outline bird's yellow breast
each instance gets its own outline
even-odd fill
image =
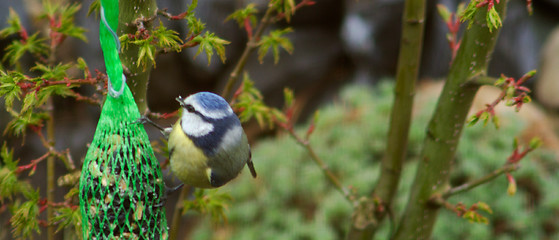
[[[176,176],[183,182],[188,185],[195,187],[206,188],[211,188],[208,172],[207,158],[202,151],[197,147],[194,144],[182,130],[179,120],[173,127],[168,140],[168,146],[170,153],[170,161],[171,169]]]

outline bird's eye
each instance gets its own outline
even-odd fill
[[[196,111],[195,110],[193,106],[189,104],[188,103],[185,107],[185,108],[187,111],[192,113]]]

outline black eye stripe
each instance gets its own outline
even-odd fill
[[[193,113],[197,111],[195,109],[192,105],[188,104],[186,106],[185,104],[185,109],[189,112]]]

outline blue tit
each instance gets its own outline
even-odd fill
[[[168,143],[169,155],[171,170],[181,181],[190,186],[202,188],[214,188],[222,186],[236,177],[246,164],[249,168],[252,176],[256,178],[256,174],[251,157],[251,152],[246,135],[239,120],[225,99],[213,93],[207,92],[200,92],[184,98],[180,97],[176,98],[183,110],[182,115],[172,128],[165,129],[169,134]]]

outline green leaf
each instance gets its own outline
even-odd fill
[[[533,137],[535,138],[532,138],[529,144],[530,149],[536,149],[540,147],[543,143],[541,139],[537,137]]]
[[[86,42],[87,40],[84,34],[86,30],[84,28],[76,26],[74,23],[74,15],[78,12],[81,7],[81,5],[73,3],[62,7],[61,6],[59,16],[60,26],[54,28],[54,31],[58,32],[67,36],[76,38]]]
[[[59,7],[59,3],[58,2],[54,3],[52,1],[46,0],[42,0],[43,9],[44,11],[43,15],[39,16],[42,18],[46,17],[48,15],[53,16],[56,12]]]
[[[16,170],[19,160],[15,160],[14,162],[13,155],[13,149],[9,149],[7,145],[7,142],[4,142],[1,149],[0,150],[0,157],[2,160],[0,167],[1,166],[5,167],[9,170],[12,171]],[[3,182],[1,181],[0,181],[1,184]]]
[[[234,109],[240,110],[239,118],[241,122],[245,122],[253,118],[256,119],[258,123],[261,128],[267,127],[272,128],[274,125],[274,119],[284,122],[285,118],[286,119],[282,112],[274,108],[268,107],[263,101],[263,97],[259,90],[255,87],[253,82],[247,73],[245,73],[243,78],[242,89],[241,94],[238,95],[235,104],[233,105]]]
[[[87,63],[85,61],[82,57],[79,57],[77,60],[77,65],[76,65],[79,69],[84,70],[88,69]]]
[[[187,11],[188,13],[189,11],[189,13],[194,11],[197,6],[198,0],[192,0],[191,4],[188,6]]]
[[[76,67],[84,72],[84,79],[88,78],[89,69],[88,65],[87,64],[83,58],[79,57],[77,60]]]
[[[121,49],[124,50],[128,49],[129,44],[131,43],[131,39],[129,38],[128,34],[124,34],[120,36],[119,35],[119,40],[121,44]]]
[[[21,73],[17,72],[8,72],[8,73],[0,71],[0,97],[4,97],[5,103],[6,108],[12,108],[13,104],[16,99],[19,100],[22,91],[20,86],[18,84],[19,82],[24,80],[25,76]]]
[[[468,122],[468,126],[470,126],[470,127],[474,125],[479,121],[479,117],[475,115],[472,115],[468,121],[466,122]]]
[[[441,4],[436,4],[439,15],[443,20],[445,22],[450,22],[451,20],[451,13],[445,5]]]
[[[506,79],[507,79],[506,77],[502,75],[502,76],[497,79],[494,84],[496,86],[500,86],[505,83]]]
[[[67,76],[67,71],[71,68],[71,64],[59,64],[51,67],[38,63],[30,70],[42,72],[40,79],[43,81],[59,81],[64,80]],[[58,84],[56,85],[51,85],[39,88],[37,92],[37,100],[35,106],[40,106],[44,104],[50,96],[55,95],[64,97],[73,95],[73,92],[69,89],[77,86],[75,85],[66,85]]]
[[[97,15],[99,14],[101,7],[101,1],[99,0],[94,0],[90,5],[88,9],[87,16],[89,16],[93,13],[95,13]]]
[[[513,98],[516,91],[516,90],[513,86],[509,86],[506,90],[506,98],[508,99]]]
[[[183,202],[183,215],[190,210],[196,211],[202,214],[209,214],[212,220],[212,222],[217,223],[223,221],[227,221],[227,217],[225,213],[229,204],[232,199],[228,193],[221,193],[216,189],[208,190],[200,189],[196,189],[194,194],[195,200],[187,200]]]
[[[4,134],[12,134],[16,136],[19,136],[25,133],[26,128],[30,125],[41,125],[42,121],[49,118],[48,114],[43,112],[41,113],[35,113],[31,111],[28,111],[17,117],[11,120],[7,125],[4,131]]]
[[[76,3],[63,5],[57,2],[49,1],[45,0],[42,1],[43,5],[44,13],[38,17],[44,19],[55,20],[57,24],[53,27],[51,23],[51,31],[57,32],[66,36],[77,38],[81,40],[86,41],[85,34],[85,29],[74,24],[74,15],[78,12],[82,5]],[[94,11],[91,8],[90,6],[90,11]]]
[[[493,212],[491,208],[487,203],[480,201],[477,204],[477,206],[479,209],[484,211],[490,214],[494,213]]]
[[[6,53],[3,58],[3,60],[8,60],[10,65],[15,65],[23,55],[27,52],[34,54],[47,54],[49,47],[44,43],[44,39],[38,37],[38,33],[36,33],[31,36],[24,42],[18,40],[14,40],[6,49]]]
[[[462,2],[458,4],[456,11],[457,16],[461,16],[463,13],[465,9],[465,4],[466,3]]]
[[[276,65],[279,60],[279,47],[281,47],[285,50],[290,54],[293,52],[293,46],[290,40],[282,35],[292,32],[294,31],[290,28],[286,28],[282,30],[276,30],[272,31],[269,35],[263,37],[259,43],[258,56],[260,63],[262,63],[264,58],[267,54],[270,48],[272,48],[274,57],[274,62]]]
[[[253,26],[256,25],[256,20],[255,16],[258,12],[258,11],[255,6],[257,6],[253,3],[249,3],[244,9],[241,9],[237,10],[228,16],[225,20],[225,21],[234,20],[238,23],[239,27],[243,28],[245,20],[248,18]]]
[[[157,38],[157,46],[161,48],[169,48],[177,52],[180,52],[181,50],[180,44],[182,44],[182,41],[179,35],[176,31],[169,29],[165,28],[165,27],[161,21],[160,20],[159,26],[154,30],[153,34],[155,38],[156,40]]]
[[[225,54],[225,49],[224,45],[231,43],[218,37],[213,33],[205,32],[204,36],[196,36],[192,41],[199,43],[199,47],[197,52],[194,57],[196,58],[203,50],[205,52],[208,58],[208,65],[210,65],[212,56],[215,50],[218,55],[223,63],[224,63],[226,59]]]
[[[23,102],[23,107],[21,108],[21,112],[25,112],[29,110],[34,104],[35,106],[37,101],[36,91],[31,91],[25,95]]]
[[[488,224],[488,219],[475,211],[468,211],[462,216],[465,220],[466,219],[473,223],[479,223]]]
[[[490,32],[492,32],[493,29],[497,29],[501,27],[502,25],[501,19],[498,13],[494,7],[490,9],[487,14],[486,17],[487,24]]]
[[[537,72],[538,71],[534,69],[534,70],[529,71],[528,73],[524,74],[524,77],[529,78],[533,77]]]
[[[189,30],[188,35],[198,35],[205,29],[205,25],[200,19],[196,18],[194,14],[193,13],[189,13],[185,18],[186,19]]]
[[[144,66],[145,69],[147,66],[147,61],[150,61],[155,67],[155,61],[154,56],[156,51],[156,47],[149,42],[151,41],[135,41],[135,43],[137,42],[141,42],[142,43],[139,48],[138,55],[137,66]]]
[[[69,89],[73,86],[68,87],[67,85],[52,85],[50,86],[42,87],[38,93],[38,99],[37,106],[41,106],[41,105],[45,104],[49,97],[53,95],[64,97],[71,96],[75,94]]]
[[[464,11],[462,11],[460,19],[461,22],[464,22],[468,21],[468,28],[470,28],[473,22],[473,20],[474,16],[478,9],[476,6],[478,2],[478,1],[475,0],[471,0]]]
[[[39,195],[37,191],[32,191],[35,192],[27,195],[32,198],[22,204],[16,202],[11,208],[12,213],[12,217],[10,221],[12,228],[12,232],[15,238],[30,238],[33,233],[40,233],[40,231],[37,218],[39,214],[39,207],[38,205]]]
[[[14,171],[14,169],[9,169],[11,168],[7,166],[3,166],[5,167],[0,168],[0,203],[2,203],[3,204],[5,199],[9,199],[11,200],[13,195],[16,193],[17,182],[18,182],[17,176]]]
[[[489,121],[490,115],[488,112],[484,112],[480,115],[480,119],[483,121],[484,125],[485,127]]]
[[[30,69],[33,71],[37,71],[42,72],[41,79],[50,80],[62,80],[67,77],[67,71],[73,66],[70,64],[64,64],[60,63],[55,66],[48,66],[40,63],[36,63],[36,65]]]
[[[531,97],[527,95],[525,95],[522,99],[523,104],[524,103],[528,103],[531,102]]]
[[[82,229],[81,228],[81,222],[82,220],[80,210],[78,207],[63,207],[57,209],[55,214],[57,214],[49,221],[58,225],[56,232],[58,232],[63,229],[70,226],[73,226],[76,233],[80,233]]]
[[[286,21],[289,22],[291,18],[291,17],[295,12],[295,1],[293,0],[271,0],[271,4],[278,13],[282,13],[285,14]]]
[[[22,29],[21,21],[19,16],[10,6],[9,10],[9,14],[7,22],[8,22],[8,27],[4,28],[5,29],[0,30],[0,38],[5,38],[10,35],[19,33]]]
[[[494,115],[492,118],[492,121],[494,125],[496,128],[497,129],[499,129],[500,125],[500,118],[499,120],[498,116]]]
[[[284,107],[287,108],[291,107],[293,105],[294,99],[294,94],[292,90],[288,88],[284,88]]]

